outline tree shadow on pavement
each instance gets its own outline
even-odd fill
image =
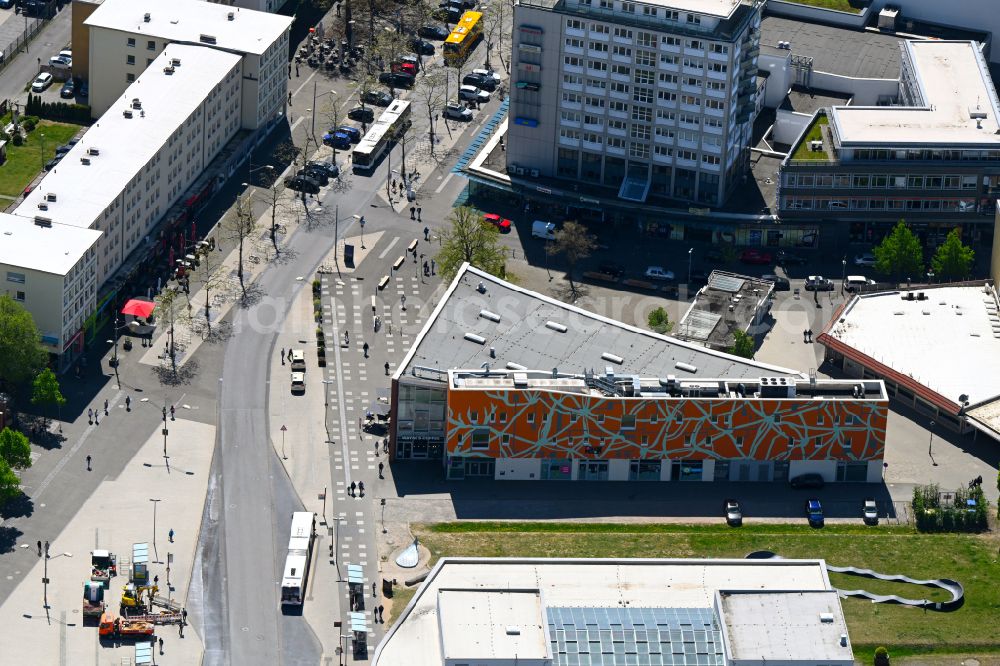
[[[299,255],[298,251],[289,247],[290,248],[282,248],[280,252],[275,257],[270,260],[270,263],[277,264],[287,264],[295,261]]]
[[[257,281],[246,286],[246,293],[240,295],[238,301],[241,307],[245,309],[253,306],[259,303],[265,294],[264,290]]]
[[[19,537],[23,536],[24,533],[16,527],[9,526],[0,527],[0,554],[4,554],[13,552]]]
[[[156,366],[153,372],[161,384],[168,386],[178,386],[190,383],[196,374],[198,366],[197,361],[192,359],[187,361],[184,365],[178,366],[175,370],[169,367],[160,366]]]
[[[22,492],[20,494],[11,499],[0,507],[0,518],[6,520],[14,518],[30,517],[34,511],[34,502],[29,496]]]

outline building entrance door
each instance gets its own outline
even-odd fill
[[[608,478],[608,461],[582,461],[579,466],[579,471],[578,480],[585,481],[606,481]]]

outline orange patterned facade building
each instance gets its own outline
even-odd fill
[[[752,381],[648,379],[610,374],[567,375],[521,371],[453,371],[449,373],[445,446],[449,478],[464,478],[468,470],[507,479],[660,480],[727,480],[780,481],[805,473],[819,473],[834,481],[877,481],[881,477],[887,418],[888,401],[882,381],[815,380],[774,377]]]

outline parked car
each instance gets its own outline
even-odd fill
[[[299,170],[296,175],[299,176],[304,176],[313,179],[321,186],[327,185],[329,181],[329,177],[324,169],[313,167],[307,165]]]
[[[743,251],[740,256],[740,261],[747,264],[768,265],[773,262],[773,256],[769,253],[755,248],[751,248]]]
[[[62,57],[67,58],[71,60],[73,56],[72,50],[70,49],[64,49],[60,51],[58,55]]]
[[[483,221],[494,226],[502,233],[509,233],[512,226],[511,220],[504,218],[498,214],[494,213],[488,213],[483,215]]]
[[[429,24],[421,26],[418,32],[419,37],[438,40],[444,40],[449,36],[450,32],[446,27],[438,25]]]
[[[392,95],[387,92],[379,90],[369,90],[362,95],[361,98],[362,102],[366,104],[370,104],[381,107],[388,107],[394,99]]]
[[[401,71],[395,72],[384,72],[379,75],[378,79],[380,83],[396,88],[409,88],[413,87],[415,80],[414,75]]]
[[[340,150],[346,150],[350,148],[352,143],[350,135],[338,130],[326,133],[322,136],[324,145],[328,145]]]
[[[72,65],[72,59],[61,55],[57,55],[49,58],[49,66],[58,69],[69,69]]]
[[[339,167],[331,162],[319,161],[311,161],[306,164],[306,168],[308,168],[322,171],[326,174],[328,178],[335,178],[339,177]]]
[[[11,9],[14,5],[14,0],[0,0],[0,8],[7,9]]]
[[[45,72],[43,72],[34,79],[31,85],[32,92],[40,93],[45,91],[51,84],[53,80],[52,74]]]
[[[390,71],[393,73],[404,73],[414,77],[417,75],[418,70],[418,66],[415,62],[411,62],[406,60],[390,64]]]
[[[471,86],[492,92],[496,89],[497,83],[492,77],[484,76],[481,74],[471,73],[464,76],[462,80],[462,84]]]
[[[545,240],[555,240],[555,235],[556,225],[553,223],[540,220],[535,220],[532,224],[531,237],[538,238]]]
[[[673,272],[667,270],[660,266],[648,266],[643,274],[647,279],[662,280],[673,280],[675,276]]]
[[[798,255],[780,249],[776,254],[776,264],[782,266],[803,265],[807,263],[806,259]]]
[[[303,372],[291,372],[291,394],[305,394],[305,376]]]
[[[435,53],[435,46],[430,42],[424,39],[415,38],[410,40],[409,45],[417,54],[422,55],[433,56]]]
[[[784,277],[772,274],[766,274],[761,276],[763,280],[771,281],[774,285],[774,291],[790,291],[790,283],[788,279]]]
[[[724,255],[723,251],[719,248],[711,248],[706,250],[703,256],[704,261],[716,262],[720,262],[724,260]]]
[[[834,285],[832,281],[819,275],[811,275],[807,277],[804,287],[808,291],[831,291],[834,289]]]
[[[620,264],[609,262],[604,262],[599,267],[598,271],[614,278],[619,279],[623,277],[625,273],[625,268]]]
[[[490,99],[490,93],[484,90],[482,90],[472,85],[462,85],[459,89],[458,96],[460,100],[471,101],[479,103],[487,103]]]
[[[57,165],[61,160],[63,156],[57,156],[47,162],[44,166],[44,171],[49,171]]]
[[[824,526],[824,519],[823,510],[820,501],[817,499],[809,499],[805,501],[805,513],[807,517],[808,523],[811,527],[815,527],[819,528]]]
[[[348,125],[341,125],[336,128],[337,132],[343,133],[349,136],[352,142],[357,143],[362,139],[362,134],[359,128]]]
[[[372,109],[365,107],[355,107],[350,110],[347,115],[352,120],[365,123],[370,123],[374,122],[374,112]]]
[[[64,83],[60,90],[60,98],[70,98],[74,97],[76,88],[75,82],[73,78],[71,77]]]
[[[863,520],[866,525],[877,525],[879,521],[878,515],[877,504],[875,500],[870,498],[864,500],[862,510]]]
[[[79,87],[78,93],[78,97],[86,99],[89,98],[89,87],[87,83],[83,82]]]
[[[872,252],[866,252],[861,254],[854,257],[854,264],[857,266],[875,266],[876,260]]]
[[[488,79],[492,79],[494,83],[498,85],[501,81],[500,76],[496,72],[491,69],[481,68],[477,68],[472,70],[471,74],[478,75]]]
[[[804,489],[809,488],[814,489],[818,489],[823,487],[825,483],[821,474],[815,473],[807,473],[792,478],[789,483],[793,489]]]
[[[315,194],[319,193],[320,186],[318,182],[312,178],[299,174],[295,176],[286,178],[284,182],[285,186],[291,190],[303,192],[309,194]]]
[[[444,109],[443,114],[446,119],[465,121],[472,120],[473,114],[471,110],[463,106],[455,104],[448,104]]]
[[[855,292],[867,287],[874,287],[876,282],[861,275],[848,275],[845,280],[844,289],[849,292]]]
[[[736,527],[741,526],[743,517],[740,502],[735,499],[726,499],[724,502],[724,512],[728,526]]]

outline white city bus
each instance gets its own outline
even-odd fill
[[[305,588],[307,584],[313,546],[316,535],[316,518],[313,512],[293,512],[290,536],[281,586],[281,604],[286,605],[301,605],[305,596]]]
[[[405,100],[394,100],[373,125],[352,152],[352,162],[355,172],[364,173],[371,172],[384,153],[410,125],[410,102]]]

